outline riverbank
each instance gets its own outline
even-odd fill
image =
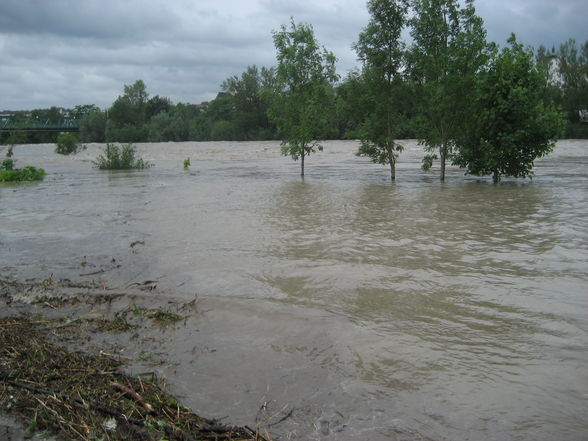
[[[22,283],[12,280],[0,280],[0,415],[0,435],[9,441],[34,436],[39,439],[55,434],[57,439],[94,440],[232,440],[268,440],[270,435],[260,433],[260,428],[237,427],[218,420],[199,416],[166,391],[168,378],[158,378],[154,370],[145,370],[150,366],[175,363],[150,348],[158,329],[172,327],[198,312],[197,299],[187,302],[167,301],[165,305],[144,294],[152,286],[144,284],[126,292],[115,292],[103,286],[48,278],[43,281]],[[129,348],[142,348],[138,356],[128,356]]]

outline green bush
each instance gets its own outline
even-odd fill
[[[191,158],[188,158],[183,161],[184,170],[185,169],[189,168],[191,164],[190,159]]]
[[[57,137],[57,141],[55,151],[56,153],[66,155],[75,154],[84,149],[85,147],[80,144],[76,135],[72,133],[66,132],[67,133],[62,133]]]
[[[0,182],[25,181],[34,181],[43,180],[45,176],[45,170],[41,168],[37,168],[30,166],[23,167],[25,168],[15,170],[11,169],[0,170]]]
[[[14,168],[14,162],[16,162],[12,159],[13,155],[13,146],[10,146],[7,151],[6,156],[6,157],[0,164],[0,170],[13,170]]]
[[[221,120],[217,121],[212,125],[210,137],[212,141],[228,140],[232,140],[234,137],[234,125],[231,121]]]
[[[11,158],[14,156],[13,150],[13,146],[10,146],[7,151],[5,159],[0,164],[0,182],[27,181],[33,181],[42,180],[45,175],[44,169],[27,166],[21,169],[15,169],[14,166],[15,160]]]
[[[14,168],[14,160],[10,158],[6,158],[8,159],[4,159],[0,165],[0,170],[13,170]]]
[[[141,158],[136,158],[136,147],[130,143],[119,146],[110,143],[109,142],[103,150],[104,154],[97,157],[96,161],[92,162],[100,169],[105,170],[142,169],[151,167],[153,165]]]

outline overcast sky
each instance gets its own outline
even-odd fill
[[[271,33],[291,18],[312,24],[319,42],[338,56],[338,71],[343,76],[358,64],[351,46],[369,19],[364,0],[0,0],[0,110],[21,110],[56,106],[69,108],[79,104],[94,104],[106,109],[122,92],[124,86],[142,78],[150,95],[168,96],[174,102],[198,103],[214,98],[223,80],[233,75],[240,75],[248,65],[273,66],[276,58]],[[522,43],[536,46],[543,44],[550,48],[574,37],[579,43],[588,40],[588,0],[476,0],[476,7],[486,26],[489,39],[503,45],[512,31]]]

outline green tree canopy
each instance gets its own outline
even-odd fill
[[[406,0],[371,0],[366,3],[371,16],[370,21],[360,34],[358,42],[353,45],[362,64],[361,75],[350,82],[361,91],[359,105],[364,115],[358,130],[361,142],[358,155],[370,157],[374,162],[390,165],[391,181],[396,178],[396,159],[403,146],[395,141],[400,127],[405,119],[407,108],[403,95],[406,88],[401,73],[404,62],[405,45],[401,40],[401,33],[406,23],[408,4]]]
[[[415,15],[411,22],[411,35],[414,40],[410,56],[410,71],[413,78],[420,86],[419,102],[418,137],[430,154],[425,157],[423,168],[428,169],[437,157],[433,152],[438,151],[440,162],[440,179],[444,181],[446,158],[450,155],[460,131],[464,128],[466,120],[465,108],[473,90],[475,75],[487,62],[490,49],[486,42],[486,32],[481,18],[476,15],[473,0],[466,0],[463,8],[458,0],[414,0]]]
[[[146,103],[146,119],[148,122],[151,118],[155,116],[161,112],[165,112],[169,111],[172,106],[171,100],[167,97],[160,97],[159,95],[155,95],[149,99]]]
[[[146,114],[148,94],[143,80],[138,80],[132,85],[124,85],[124,94],[117,98],[109,110],[108,115],[108,120],[106,128],[106,135],[107,141],[132,142],[138,142],[147,139]]]
[[[466,136],[460,143],[454,162],[463,167],[472,175],[492,175],[494,182],[498,182],[501,176],[524,177],[532,176],[532,169],[535,159],[546,155],[551,152],[562,129],[562,116],[553,104],[544,104],[542,97],[545,79],[533,61],[533,54],[516,41],[514,34],[509,40],[510,46],[505,48],[493,58],[487,70],[479,75],[476,85],[475,99],[468,108],[471,116]]]
[[[96,142],[100,143],[105,142],[106,118],[106,113],[97,109],[91,111],[83,116],[80,121],[80,142]]]
[[[237,140],[247,140],[267,137],[271,135],[271,127],[268,120],[267,113],[269,103],[267,98],[263,92],[264,88],[269,84],[271,85],[274,73],[273,69],[262,67],[261,70],[254,66],[248,66],[246,70],[242,73],[241,77],[233,76],[224,81],[221,86],[223,91],[229,94],[233,97],[234,114],[234,129],[235,135]]]
[[[69,112],[70,116],[77,120],[81,120],[83,117],[93,112],[100,111],[99,107],[95,105],[91,104],[87,104],[83,105],[77,105]]]
[[[579,47],[575,39],[571,39],[561,45],[558,53],[559,69],[559,74],[562,82],[563,92],[564,107],[568,113],[568,116],[572,122],[579,122],[579,111],[584,110],[588,110],[588,41]]]
[[[316,39],[311,25],[304,23],[296,24],[292,18],[289,27],[282,25],[280,31],[273,32],[273,38],[277,53],[276,55],[278,63],[271,105],[269,111],[270,118],[276,125],[282,138],[282,154],[292,156],[293,160],[301,159],[301,175],[304,176],[304,158],[313,152],[322,148],[318,141],[324,137],[328,129],[333,107],[333,84],[338,78],[335,68],[336,59],[334,54],[321,47]]]

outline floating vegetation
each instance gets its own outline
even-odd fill
[[[128,322],[124,316],[118,316],[111,320],[105,319],[101,319],[97,320],[98,328],[100,331],[113,332],[124,332],[132,330],[137,328],[137,325],[133,325]]]
[[[96,330],[103,332],[127,332],[135,329],[139,326],[128,322],[125,315],[119,315],[117,314],[114,319],[110,320],[106,318],[72,318],[68,317],[61,319],[62,324],[60,326],[65,326],[73,324],[88,323],[96,325]]]
[[[161,309],[148,309],[140,307],[135,306],[132,310],[134,315],[148,318],[160,324],[165,324],[174,323],[184,319],[184,317],[176,313],[170,311],[166,311]]]
[[[194,441],[207,440],[262,441],[268,439],[249,427],[240,427],[224,425],[215,420],[200,417],[184,406],[160,387],[154,374],[134,376],[127,375],[121,371],[121,362],[110,356],[73,352],[50,342],[46,337],[46,322],[13,317],[0,320],[0,410],[24,420],[31,431],[45,431],[62,435],[66,439],[89,441],[103,440],[116,441],[144,440],[149,441]]]

